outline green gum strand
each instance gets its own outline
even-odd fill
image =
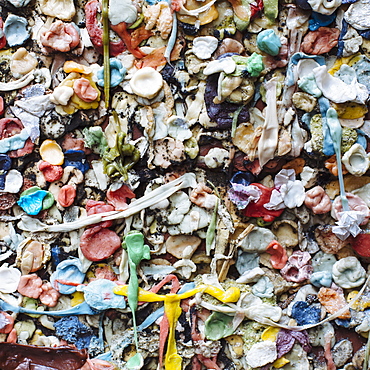
[[[138,302],[138,298],[139,284],[137,274],[137,268],[140,263],[143,259],[150,259],[150,247],[144,244],[144,238],[143,234],[137,231],[131,231],[126,235],[125,240],[122,246],[127,250],[129,264],[130,274],[129,282],[128,287],[128,304],[132,312],[133,317],[134,337],[137,353],[138,351],[138,342],[136,320],[135,312],[137,308]],[[138,359],[134,358],[131,362],[136,363]]]

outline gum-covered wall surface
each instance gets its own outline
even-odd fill
[[[370,280],[369,276],[370,248],[370,145],[370,116],[368,112],[370,87],[370,1],[364,0],[0,0],[0,370],[271,370],[368,370],[370,347]]]

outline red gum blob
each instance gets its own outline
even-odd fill
[[[285,249],[278,241],[274,240],[268,245],[268,246],[266,250],[267,253],[271,255],[270,261],[273,268],[277,269],[281,269],[285,266],[288,259],[288,257]]]
[[[7,334],[11,332],[13,328],[14,322],[14,318],[5,312],[0,312],[1,316],[0,317],[0,333],[5,334]]]
[[[309,54],[320,55],[329,52],[332,48],[336,46],[339,38],[340,30],[336,28],[321,27],[315,31],[311,31],[306,34],[301,45],[301,49],[304,53]]]
[[[104,228],[100,226],[96,226],[89,229],[85,230],[81,237],[80,244],[81,250],[85,257],[91,261],[100,261],[105,259],[111,256],[115,251],[121,247],[121,241],[118,235],[114,231]]]
[[[127,209],[128,205],[127,203],[127,199],[130,199],[135,198],[135,193],[125,184],[123,184],[120,188],[114,191],[110,190],[108,190],[107,195],[107,201],[117,210],[121,211]]]
[[[59,296],[60,298],[60,293],[52,287],[50,283],[49,282],[47,283],[42,285],[41,290],[42,288],[42,292],[39,298],[42,304],[43,304],[49,307],[55,307],[58,302]]]
[[[252,202],[248,204],[244,211],[244,216],[251,217],[262,217],[265,222],[272,222],[275,218],[280,216],[284,209],[278,210],[268,210],[263,206],[268,203],[269,203],[272,192],[274,188],[269,188],[261,184],[257,183],[253,183],[249,185],[254,185],[260,189],[262,193],[258,201],[254,203]]]
[[[42,281],[40,277],[39,277],[35,274],[31,274],[29,275],[25,275],[21,276],[20,281],[18,287],[18,292],[24,296],[35,299],[38,299],[43,290],[42,289]]]
[[[63,175],[63,169],[61,166],[57,165],[52,165],[45,161],[41,161],[38,166],[39,170],[43,173],[45,180],[49,182],[53,182],[57,181],[61,179]]]
[[[86,24],[86,28],[88,32],[91,41],[94,46],[100,54],[103,54],[103,40],[102,42],[103,31],[102,27],[99,26],[97,18],[98,9],[100,10],[101,6],[98,0],[90,0],[85,6]],[[125,43],[121,40],[114,42],[110,41],[109,46],[110,56],[116,56],[126,50]]]
[[[73,85],[73,89],[77,96],[82,100],[86,102],[91,102],[95,101],[98,97],[98,91],[94,88],[91,85],[89,80],[85,78],[80,78],[76,80],[75,80]]]
[[[116,209],[111,205],[107,205],[102,201],[88,200],[86,204],[86,209],[88,217],[89,216],[95,214],[113,211]],[[101,227],[105,228],[110,227],[113,225],[113,221],[106,221],[99,224],[97,224]]]
[[[355,237],[356,238],[351,237],[351,245],[354,251],[363,257],[370,257],[370,234],[360,234]]]
[[[70,185],[66,185],[61,188],[59,193],[58,196],[58,202],[61,206],[65,208],[71,206],[73,203],[75,199],[76,195],[76,190],[74,186]]]

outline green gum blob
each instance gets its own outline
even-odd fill
[[[104,170],[106,174],[110,177],[117,177],[122,176],[124,181],[127,181],[128,177],[128,171],[139,161],[140,157],[140,152],[134,145],[130,144],[125,144],[125,140],[126,134],[123,132],[119,132],[116,137],[116,143],[114,147],[109,149],[107,146],[103,155],[103,160]]]
[[[107,141],[101,127],[99,126],[93,126],[95,127],[84,128],[83,131],[84,139],[86,146],[98,153],[98,154],[103,155],[103,154],[107,147]]]
[[[267,29],[260,32],[257,37],[257,45],[260,50],[267,53],[268,54],[274,56],[278,55],[280,50],[281,44],[280,39],[275,33],[273,29]]]
[[[233,55],[232,58],[233,60],[236,64],[236,68],[235,72],[230,75],[235,76],[241,76],[246,69],[252,77],[258,77],[260,74],[264,69],[264,65],[262,61],[262,55],[256,54],[258,53],[254,53],[249,57],[245,57],[237,55]]]
[[[250,73],[252,77],[258,77],[260,74],[264,69],[264,65],[262,59],[262,55],[256,54],[258,53],[254,53],[248,58],[247,65],[247,69],[249,73]]]
[[[278,14],[278,0],[265,0],[263,1],[264,9],[264,14],[269,20],[269,21],[273,23],[275,20]]]
[[[215,341],[230,335],[234,332],[232,323],[233,321],[233,317],[217,311],[211,314],[208,318],[205,323],[205,335],[207,339]]]
[[[274,221],[268,222],[264,221],[262,217],[258,217],[256,220],[258,226],[262,227],[266,227],[271,225],[273,222]]]
[[[46,210],[52,207],[54,203],[54,199],[55,201],[53,194],[49,192],[48,191],[42,202],[42,210]],[[41,188],[37,186],[34,186],[30,188],[21,193],[21,197],[24,196],[26,196],[34,193],[40,190],[42,190]]]

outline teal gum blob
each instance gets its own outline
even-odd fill
[[[274,56],[278,55],[280,50],[281,44],[280,38],[276,35],[273,29],[267,29],[260,32],[257,37],[257,45],[260,50],[272,56]]]
[[[332,283],[332,273],[328,271],[317,271],[319,272],[315,272],[311,275],[310,280],[311,284],[319,288],[323,286],[326,287],[330,287]]]
[[[34,192],[34,193],[26,195],[21,196],[20,200],[16,203],[29,215],[37,215],[43,208],[43,201],[46,196],[48,192],[43,190],[38,190]]]
[[[126,74],[127,70],[117,58],[110,58],[110,87],[115,87],[120,84],[123,80]],[[104,87],[104,67],[102,67],[98,70],[97,74],[98,80],[97,84],[102,87]]]

